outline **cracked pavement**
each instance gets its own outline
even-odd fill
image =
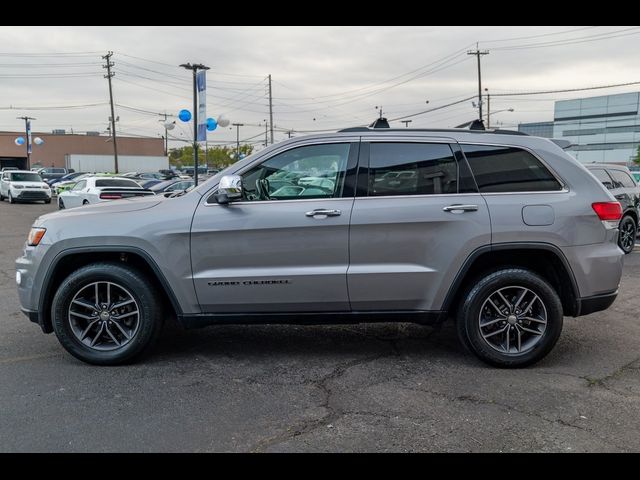
[[[50,205],[11,205],[1,202],[0,215],[0,451],[134,451],[333,452],[540,451],[547,452],[640,451],[640,287],[640,253],[628,255],[619,298],[610,310],[578,319],[566,318],[562,337],[551,354],[538,365],[522,370],[500,370],[487,367],[462,349],[450,324],[441,329],[407,324],[332,326],[229,326],[187,331],[169,325],[154,351],[142,363],[125,367],[92,367],[75,360],[60,347],[54,335],[44,335],[20,313],[14,285],[14,259],[19,255],[30,224],[37,216],[55,208]]]

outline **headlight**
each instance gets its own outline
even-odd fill
[[[22,189],[25,187],[22,185],[13,185],[12,183],[11,188],[18,189]]]
[[[29,246],[38,246],[41,241],[47,229],[44,228],[32,227],[29,233],[27,242]]]
[[[43,189],[48,190],[50,189],[49,185],[46,185],[46,184],[42,186]]]

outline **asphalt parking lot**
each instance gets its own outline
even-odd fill
[[[439,330],[413,325],[370,325],[323,327],[273,326],[214,327],[189,332],[170,326],[151,355],[138,365],[111,368],[87,366],[71,357],[59,345],[54,335],[45,335],[20,312],[14,281],[14,259],[19,255],[30,225],[37,216],[55,209],[55,205],[11,205],[1,201],[0,206],[0,451],[253,451],[409,451],[413,452],[454,451],[562,451],[640,451],[640,253],[628,255],[620,296],[611,310],[578,319],[565,319],[564,333],[554,351],[539,365],[523,370],[508,371],[489,368],[462,350],[450,325]]]

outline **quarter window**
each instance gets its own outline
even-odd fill
[[[476,180],[480,192],[485,193],[520,192],[553,191],[561,190],[562,186],[546,167],[532,154],[519,148],[511,147],[474,145],[464,144],[462,148]]]
[[[242,175],[245,201],[280,200],[341,197],[344,184],[346,168],[351,144],[345,143],[335,144],[312,145],[295,148],[274,156]]]
[[[370,147],[369,183],[368,190],[369,196],[420,195],[443,194],[456,194],[458,190],[458,171],[457,164],[450,146],[445,144],[409,143],[374,143]]]

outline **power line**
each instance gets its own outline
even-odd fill
[[[564,34],[587,30],[591,29],[600,28],[599,26],[589,26],[585,27],[549,33],[529,36],[513,37],[494,40],[486,40],[478,42],[484,44],[489,43],[493,43],[506,42],[516,40],[522,40],[538,38],[552,36],[564,35]]]

